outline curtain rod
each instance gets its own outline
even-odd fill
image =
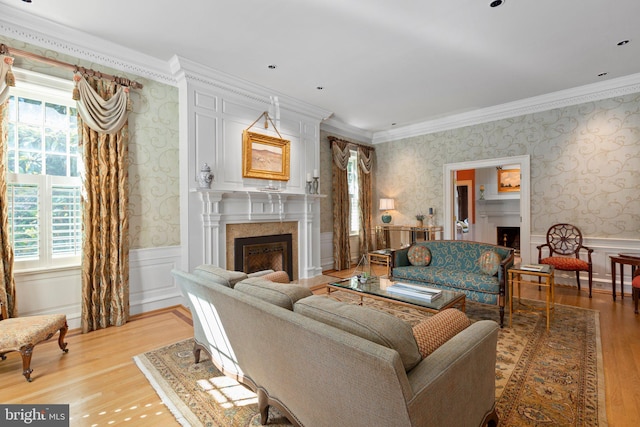
[[[0,54],[11,55],[18,56],[34,60],[58,67],[67,69],[71,71],[98,77],[113,81],[124,86],[127,86],[136,89],[141,89],[144,87],[141,83],[122,77],[118,77],[76,65],[64,62],[32,53],[17,49],[11,48],[4,44],[0,44]]]
[[[349,145],[368,148],[369,149],[373,151],[375,151],[375,147],[366,144],[358,143],[350,141],[333,136],[329,136],[327,137],[330,143],[334,141],[338,141],[343,142]]]

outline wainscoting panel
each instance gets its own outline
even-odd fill
[[[612,293],[611,274],[611,264],[610,255],[632,252],[640,253],[637,240],[610,239],[602,238],[585,238],[583,244],[593,249],[592,257],[593,269],[593,289]],[[574,272],[563,272],[557,271],[555,277],[557,284],[567,285],[577,287]],[[532,262],[537,262],[538,250],[536,246],[546,243],[546,236],[542,235],[532,235],[530,250]],[[624,277],[624,290],[625,294],[631,294],[631,270],[630,266],[625,266]],[[586,273],[581,273],[581,281],[582,289],[588,289],[588,277]],[[619,285],[620,281],[619,272],[619,265],[616,265],[617,271],[617,287],[619,293]],[[543,256],[546,256],[546,250]]]
[[[15,276],[17,290],[18,312],[20,316],[60,313],[67,314],[68,325],[72,329],[80,328],[81,310],[81,276],[79,267],[48,271],[28,272],[16,272]],[[168,247],[131,250],[129,259],[130,271],[130,314],[137,314],[165,307],[183,304],[184,300],[170,272],[174,268],[180,264],[180,247]]]

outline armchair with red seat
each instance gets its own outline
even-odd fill
[[[580,278],[580,271],[588,272],[589,294],[590,299],[592,296],[592,279],[593,273],[591,256],[593,249],[583,245],[583,239],[581,231],[575,226],[570,224],[563,223],[551,226],[547,232],[545,244],[537,246],[538,252],[538,263],[552,265],[556,270],[567,271],[575,271],[578,288],[579,291],[581,287]],[[543,258],[543,250],[546,247],[548,251],[548,256]],[[586,256],[586,260],[580,258],[581,255]]]
[[[638,315],[638,302],[640,298],[640,268],[636,268],[633,273],[632,286],[632,296],[634,303],[634,313]]]

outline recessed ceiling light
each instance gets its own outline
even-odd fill
[[[503,0],[494,0],[490,3],[490,7],[494,8],[499,6],[503,5],[505,1]]]
[[[624,40],[617,43],[618,46],[623,46],[629,43],[631,41],[629,40]]]
[[[33,1],[31,0],[22,0],[23,2],[30,3]]]
[[[277,67],[277,65],[273,64],[268,65],[268,68],[271,69],[276,69]]]
[[[322,86],[317,86],[316,89],[318,90],[322,90],[325,88]]]
[[[396,126],[397,124],[398,123],[394,122],[390,124],[393,126]]]
[[[600,73],[596,76],[601,77],[605,76],[609,73],[606,72],[603,72],[601,73]]]

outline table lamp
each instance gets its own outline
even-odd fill
[[[382,222],[386,224],[391,222],[392,218],[388,211],[391,210],[395,209],[394,204],[394,199],[382,198],[380,200],[379,209],[385,211],[381,218]]]

